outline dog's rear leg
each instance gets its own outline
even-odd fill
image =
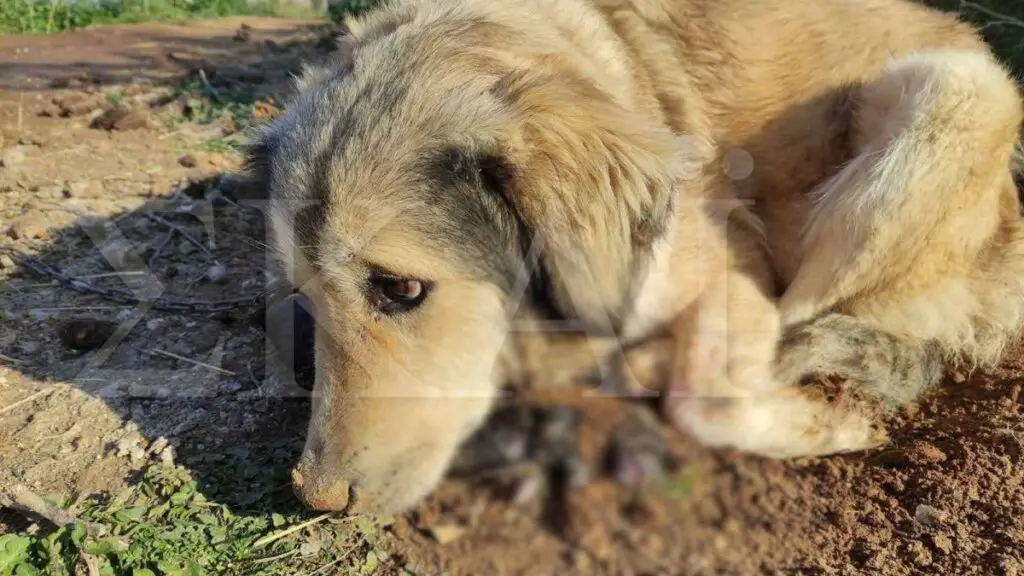
[[[878,80],[859,88],[851,145],[856,154],[844,169],[813,192],[814,203],[804,234],[802,263],[779,305],[786,325],[803,322],[832,309],[871,320],[877,327],[905,338],[938,342],[950,356],[971,345],[974,318],[990,315],[976,279],[982,253],[1000,242],[996,235],[1007,216],[1007,190],[1012,190],[1011,159],[1021,119],[1021,102],[1015,84],[990,55],[979,52],[939,51],[912,55],[893,62]]]

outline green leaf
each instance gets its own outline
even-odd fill
[[[0,536],[0,574],[5,574],[11,571],[20,562],[28,557],[28,550],[32,541],[28,537],[12,534]]]
[[[188,500],[192,493],[188,490],[184,489],[177,492],[170,496],[170,502],[176,505],[180,505],[184,503]]]
[[[81,523],[75,523],[72,528],[70,535],[71,541],[76,547],[81,548],[83,544],[86,534],[86,530],[85,526]]]
[[[183,570],[181,566],[174,562],[169,560],[162,560],[156,563],[157,569],[162,573],[168,576],[176,576],[183,573]]]
[[[144,568],[137,568],[133,569],[132,576],[157,576],[154,572],[148,569]]]
[[[203,576],[204,574],[202,567],[193,561],[189,560],[187,563],[187,576]]]
[[[36,576],[42,573],[37,569],[37,568],[31,565],[26,563],[22,563],[15,568],[13,572],[13,576]]]
[[[153,520],[162,516],[169,510],[170,506],[168,503],[164,503],[151,508],[146,517]]]
[[[276,528],[281,526],[285,524],[286,522],[285,518],[281,514],[277,513],[273,513],[271,517],[273,525]]]
[[[105,556],[111,554],[117,554],[127,550],[127,546],[115,538],[105,538],[86,544],[82,550],[89,554],[100,556]]]
[[[224,541],[227,536],[227,532],[225,528],[220,526],[211,526],[208,528],[210,535],[211,539],[211,543],[216,544]]]
[[[115,518],[119,521],[125,523],[139,521],[143,516],[147,508],[139,506],[139,507],[127,508],[119,511],[115,514]]]

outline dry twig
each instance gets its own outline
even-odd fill
[[[276,541],[298,531],[323,521],[330,517],[333,513],[324,513],[308,521],[294,525],[285,529],[270,534],[259,539],[253,543],[253,548],[260,548]]]
[[[279,289],[273,288],[261,293],[241,298],[212,301],[201,301],[170,297],[158,297],[151,299],[142,298],[124,290],[101,288],[67,274],[61,270],[38,259],[13,251],[7,252],[21,265],[43,276],[53,278],[77,292],[99,296],[107,300],[126,305],[134,306],[144,302],[149,303],[152,310],[171,312],[200,313],[211,313],[258,305],[267,297]]]
[[[161,355],[179,360],[200,367],[202,367],[228,375],[234,376],[238,375],[236,373],[216,366],[182,356],[166,351],[158,349],[146,349],[146,351],[155,354]]]
[[[53,392],[55,388],[51,386],[51,387],[45,389],[35,393],[21,400],[0,409],[0,415],[4,414],[20,406],[33,401],[39,398],[47,395]]]
[[[205,87],[209,92],[211,97],[218,102],[223,102],[223,99],[218,91],[212,85],[209,81],[204,70],[200,67],[198,71],[199,76]]]
[[[96,537],[102,537],[106,532],[106,527],[101,524],[82,521],[70,512],[49,503],[23,485],[17,484],[8,490],[6,497],[0,496],[0,500],[6,500],[5,505],[25,511],[45,519],[56,526],[65,526],[71,524],[80,523],[86,530],[89,535]]]
[[[159,216],[150,212],[147,212],[143,214],[149,219],[157,223],[164,225],[176,233],[179,234],[192,244],[201,250],[207,255],[212,256],[212,253],[207,246],[189,234],[183,229],[175,224]]]

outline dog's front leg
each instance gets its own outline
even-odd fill
[[[884,441],[884,434],[874,430],[869,416],[848,405],[831,405],[823,399],[812,398],[799,389],[796,382],[779,382],[773,376],[775,354],[782,326],[779,311],[760,286],[746,274],[732,270],[721,275],[675,323],[677,351],[663,403],[667,418],[679,428],[708,446],[729,447],[777,458],[818,455],[859,450],[876,446]]]

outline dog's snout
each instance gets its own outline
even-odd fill
[[[355,486],[338,476],[315,469],[304,459],[292,471],[292,482],[293,490],[298,498],[306,505],[314,510],[329,511],[345,511],[355,499]]]

